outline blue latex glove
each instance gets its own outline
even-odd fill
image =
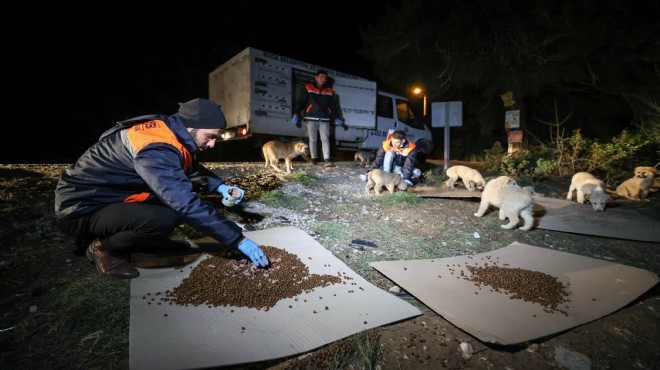
[[[338,118],[337,117],[335,121],[337,125],[343,125],[344,121],[342,120],[344,119]]]
[[[222,185],[219,185],[217,190],[223,197],[223,198],[227,199],[230,197],[229,190],[231,189],[235,189],[239,191],[241,196],[237,198],[234,203],[238,204],[243,200],[244,194],[244,190],[237,187],[229,186],[224,184],[220,184]]]
[[[408,184],[409,187],[413,187],[413,182],[410,180],[405,179],[404,181]]]
[[[294,124],[297,124],[298,122],[298,117],[299,116],[295,115],[291,118],[291,122]]]
[[[269,264],[269,262],[265,255],[259,246],[253,241],[246,237],[243,241],[238,244],[238,249],[244,254],[251,259],[254,264],[259,267],[263,267]]]

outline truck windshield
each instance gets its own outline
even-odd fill
[[[397,99],[396,102],[397,113],[399,120],[407,125],[417,129],[423,129],[424,127],[421,121],[417,116],[408,101]]]

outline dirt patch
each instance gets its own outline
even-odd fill
[[[341,260],[373,284],[387,291],[397,292],[393,283],[368,265],[371,261],[438,258],[492,251],[516,242],[592,257],[641,268],[660,274],[660,255],[657,244],[557,232],[539,229],[528,231],[501,229],[497,213],[491,211],[481,218],[472,216],[478,207],[478,199],[423,199],[404,193],[379,197],[367,193],[357,175],[366,171],[351,161],[338,161],[336,167],[315,166],[296,160],[293,169],[319,179],[319,183],[305,184],[281,177],[280,186],[268,188],[281,196],[270,203],[247,197],[244,205],[228,210],[227,217],[236,221],[250,222],[257,230],[288,225],[305,230]],[[377,329],[378,349],[374,364],[384,369],[447,368],[540,368],[653,368],[660,360],[656,342],[660,334],[660,291],[655,287],[630,305],[606,317],[559,334],[515,346],[502,347],[483,343],[448,322],[402,290],[395,294],[420,308],[424,315]],[[40,307],[49,307],[48,297],[67,286],[97,273],[87,261],[72,254],[73,240],[56,230],[53,209],[53,190],[64,165],[0,165],[0,204],[4,221],[0,229],[0,264],[3,317],[0,321],[1,362],[16,368],[31,368],[44,363],[66,365],[53,359],[47,363],[34,347],[35,335],[47,336],[50,318]],[[229,181],[244,179],[273,178],[274,170],[263,168],[263,162],[207,163],[208,167]],[[81,367],[127,367],[128,332],[126,327],[125,341],[93,360],[80,358]],[[549,179],[533,184],[536,191],[551,197],[564,198],[570,181],[566,179]],[[638,210],[653,217],[660,215],[660,200],[655,192],[648,202],[617,202],[619,206]],[[265,364],[251,364],[252,369],[274,366],[279,368],[312,366],[291,359]],[[428,165],[423,180],[429,183],[437,180],[442,167]],[[337,349],[336,345],[310,353],[307,358],[328,358],[327,353]],[[55,337],[44,344],[53,352],[62,351]],[[86,334],[95,332],[94,324],[87,323]],[[367,367],[361,359],[351,363],[356,367]],[[78,338],[80,344],[90,343],[90,339]],[[96,304],[114,305],[109,301]]]

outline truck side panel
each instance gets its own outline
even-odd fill
[[[285,136],[302,137],[306,131],[305,127],[293,125],[290,120],[292,113],[292,90],[291,67],[286,63],[254,54],[251,59],[251,77],[254,82],[254,88],[252,92],[252,110],[253,114],[249,129],[255,134],[267,134],[279,136]]]
[[[341,109],[345,123],[349,128],[353,127],[363,129],[374,129],[376,126],[376,104],[377,88],[375,82],[366,80],[356,80],[340,78],[334,78],[335,81],[333,86],[338,104]]]
[[[249,123],[250,119],[251,88],[250,67],[250,56],[247,48],[209,74],[209,99],[220,104],[229,128]]]

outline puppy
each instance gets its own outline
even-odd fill
[[[482,217],[491,205],[499,208],[499,220],[509,219],[509,223],[505,225],[500,226],[505,229],[512,229],[517,226],[520,217],[524,219],[524,224],[520,229],[526,231],[531,229],[533,225],[533,218],[532,214],[533,204],[533,200],[530,192],[519,187],[512,178],[505,176],[501,176],[487,182],[481,195],[481,200],[478,212],[474,214],[477,217]]]
[[[630,200],[637,200],[648,201],[647,197],[649,192],[655,181],[654,177],[633,177],[626,180],[616,188],[615,194]]]
[[[456,190],[454,183],[460,178],[467,189],[471,191],[483,190],[486,182],[482,176],[477,170],[465,166],[459,165],[455,165],[457,166],[452,166],[447,169],[446,173],[449,178],[446,182],[448,188],[452,190]]]
[[[634,177],[645,178],[649,177],[653,178],[657,175],[657,171],[658,171],[655,167],[643,166],[639,166],[634,169]]]
[[[284,158],[286,171],[287,173],[291,173],[292,167],[292,159],[300,155],[307,156],[308,149],[308,145],[302,142],[288,143],[273,140],[263,144],[262,151],[265,161],[265,167],[270,166],[279,172],[283,172],[278,166],[279,159]]]
[[[371,189],[373,189],[376,195],[381,195],[381,189],[384,185],[386,187],[390,194],[393,194],[396,187],[403,191],[407,190],[408,185],[399,174],[386,172],[380,169],[375,169],[370,171],[368,175],[368,180],[365,186],[365,190],[368,195]]]
[[[356,164],[356,166],[363,166],[365,167],[369,165],[375,158],[375,153],[370,151],[367,151],[359,150],[355,152],[354,156],[354,160]]]
[[[572,200],[573,192],[577,191],[577,202],[584,203],[586,194],[589,198],[589,201],[595,211],[603,211],[607,202],[610,197],[606,192],[606,187],[604,183],[591,174],[586,172],[577,172],[572,178],[566,199],[570,201]]]

